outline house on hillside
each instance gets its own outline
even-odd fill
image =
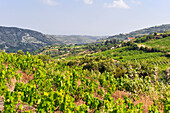
[[[115,49],[115,47],[112,47],[111,50]]]
[[[128,41],[134,40],[136,38],[134,37],[130,37],[129,36]]]

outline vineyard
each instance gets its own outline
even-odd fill
[[[169,43],[170,37],[166,37],[168,38],[165,38],[157,40],[146,42],[143,44],[150,47],[159,48],[160,50],[164,50],[168,52],[170,52],[170,44]]]
[[[139,49],[132,50],[131,45],[123,47],[117,48],[113,50],[108,50],[92,54],[68,57],[64,59],[57,59],[45,56],[46,55],[31,55],[28,51],[26,55],[19,53],[12,53],[0,52],[0,112],[7,113],[23,112],[24,113],[45,113],[43,112],[50,113],[147,113],[170,113],[170,59],[166,52],[150,52]]]

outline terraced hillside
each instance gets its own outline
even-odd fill
[[[152,34],[156,32],[161,33],[168,31],[170,31],[170,24],[167,24],[163,25],[157,26],[145,28],[140,30],[138,30],[125,34],[121,34],[113,36],[108,37],[107,39],[111,40],[114,39],[122,39],[120,40],[128,39],[128,37],[136,37],[146,35]]]
[[[164,38],[157,40],[150,41],[143,43],[142,44],[148,47],[157,48],[159,48],[159,50],[163,50],[169,52],[170,52],[170,37],[165,37],[167,38]]]
[[[95,55],[81,56],[78,58],[74,58],[71,60],[42,59],[40,56],[34,56],[27,53],[27,55],[12,54],[8,54],[4,52],[0,52],[0,96],[1,96],[0,100],[1,106],[0,104],[1,111],[6,112],[25,112],[29,113],[36,112],[64,112],[62,113],[74,112],[78,113],[83,112],[95,113],[110,112],[121,113],[130,112],[144,112],[142,113],[151,112],[162,112],[169,113],[169,91],[170,78],[168,78],[170,73],[168,68],[167,72],[161,71],[155,67],[154,67],[147,62],[138,62],[139,60],[138,58],[136,62],[125,62],[118,59],[116,60],[110,57],[106,53],[118,52],[126,50],[127,51],[129,50],[129,53],[123,53],[120,56],[128,55],[131,51],[127,47],[108,51],[106,51],[103,53]],[[138,51],[134,51],[134,53],[138,53]],[[155,52],[154,56],[158,56]],[[148,58],[154,58],[153,56]],[[168,57],[166,60],[169,61]],[[101,55],[105,54],[105,56]]]

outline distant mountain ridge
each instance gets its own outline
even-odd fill
[[[80,44],[89,43],[95,41],[100,37],[85,36],[81,36],[77,35],[76,37],[74,36],[67,36],[63,35],[61,38],[61,36],[51,35],[47,35],[40,32],[35,31],[27,29],[25,29],[14,27],[8,27],[0,26],[0,49],[3,50],[4,50],[9,53],[12,52],[16,52],[19,50],[23,50],[24,52],[28,51],[31,52],[41,48],[42,47],[50,45],[55,45],[72,44]]]
[[[170,31],[170,24],[165,24],[167,25],[156,26],[135,31],[131,32],[127,34],[121,34],[113,36],[108,37],[108,38],[105,36],[89,36],[83,35],[85,36],[79,35],[69,35],[71,36],[65,35],[47,35],[33,30],[25,29],[14,27],[8,27],[0,26],[0,49],[3,50],[4,50],[9,53],[12,52],[17,52],[18,50],[22,50],[25,52],[27,51],[32,52],[41,48],[45,46],[60,45],[80,44],[85,44],[93,42],[95,43],[102,42],[106,40],[120,39],[121,40],[127,39],[129,37],[136,37],[142,35],[148,34],[152,34],[155,32],[161,33],[166,31]]]
[[[114,39],[119,39],[123,40],[128,38],[129,37],[136,37],[142,35],[146,35],[156,33],[154,32],[162,33],[166,31],[170,31],[170,24],[166,24],[158,26],[157,26],[145,28],[143,29],[134,31],[129,33],[116,35],[108,37],[107,39],[111,40]]]
[[[70,44],[85,44],[93,42],[99,39],[107,38],[107,36],[95,36],[81,35],[48,35],[51,37],[57,40],[57,41],[62,43],[63,44],[69,45]]]

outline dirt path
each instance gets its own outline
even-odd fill
[[[141,48],[139,47],[144,47],[145,49],[146,45],[142,44],[137,44],[138,47]]]

